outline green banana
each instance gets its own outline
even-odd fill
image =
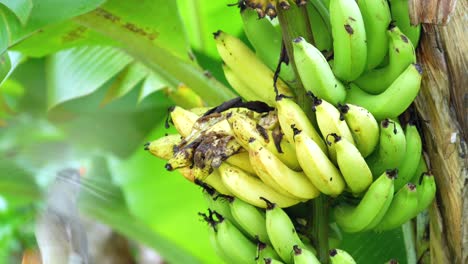
[[[248,174],[237,167],[224,163],[220,165],[219,170],[223,183],[235,196],[257,207],[265,208],[266,206],[259,197],[264,197],[272,201],[273,201],[281,207],[288,207],[300,202],[300,201],[280,194],[265,184],[259,179]]]
[[[344,118],[349,128],[353,138],[356,146],[363,157],[369,156],[373,151],[377,145],[379,140],[379,126],[373,115],[366,109],[362,107],[350,104],[346,104],[344,105],[339,105],[338,108],[342,115],[341,118]]]
[[[231,212],[229,199],[233,199],[226,196],[220,196],[217,192],[212,189],[207,188],[202,186],[204,188],[203,191],[203,195],[207,204],[209,209],[213,211],[215,211],[220,214],[225,218],[230,220],[232,224],[233,223],[235,223],[240,229],[240,225],[237,224]]]
[[[223,60],[232,70],[237,76],[261,97],[261,100],[271,105],[276,105],[276,95],[273,82],[274,73],[239,39],[222,31],[219,31],[214,34],[218,52]],[[288,86],[279,78],[276,83],[276,88],[278,89],[278,93],[289,96],[293,96]]]
[[[226,253],[222,250],[219,244],[217,239],[217,235],[216,230],[212,227],[210,227],[209,230],[209,237],[210,243],[216,254],[219,257],[226,263],[230,264],[232,263],[234,264],[235,262],[228,257]]]
[[[421,154],[418,165],[415,172],[412,177],[410,181],[411,182],[414,184],[418,185],[420,182],[421,175],[425,172],[429,171],[428,170],[424,155],[425,154]]]
[[[351,132],[345,121],[341,117],[341,115],[337,108],[325,100],[319,99],[313,96],[314,103],[313,109],[315,112],[318,125],[321,133],[325,140],[328,134],[335,133],[342,137],[346,139],[351,143],[354,144],[354,140],[352,136]],[[331,160],[336,163],[336,153],[334,145],[328,145],[328,152]]]
[[[334,208],[334,215],[337,223],[345,232],[352,233],[359,232],[365,229],[380,212],[383,208],[391,191],[393,194],[393,180],[396,174],[396,171],[388,170],[375,180],[371,185],[358,205],[354,207],[347,205],[340,205]]]
[[[333,66],[333,71],[338,78],[345,81],[353,81],[361,75],[365,69],[367,60],[367,55],[366,32],[362,15],[355,0],[331,0],[329,9],[333,40],[334,61]]]
[[[333,137],[334,141],[328,141],[335,147],[337,158],[337,163],[347,185],[353,194],[358,194],[364,192],[369,186],[373,180],[372,173],[369,168],[364,158],[360,153],[356,146],[355,146],[346,139],[341,137],[334,133],[329,135]]]
[[[390,206],[381,222],[373,230],[379,231],[383,231],[393,229],[399,227],[409,220],[414,216],[418,209],[418,196],[416,187],[413,183],[408,183],[397,192],[394,197]]]
[[[252,141],[249,146],[251,152],[250,158],[251,164],[255,164],[254,168],[260,178],[271,178],[276,184],[273,186],[269,186],[276,189],[274,186],[278,186],[286,192],[291,194],[298,199],[309,200],[318,197],[320,194],[319,190],[311,183],[306,175],[302,172],[297,172],[292,170],[283,163],[266,148],[256,141]]]
[[[258,238],[261,242],[269,243],[269,240],[267,232],[266,233],[265,216],[263,212],[262,212],[254,206],[245,202],[238,198],[234,197],[229,204],[231,213],[233,218],[244,231],[253,239]]]
[[[222,65],[223,72],[226,79],[231,86],[236,92],[236,93],[244,99],[248,101],[253,101],[260,100],[262,97],[256,94],[254,89],[253,89],[236,75],[236,73],[228,66],[224,63]]]
[[[236,139],[245,149],[249,149],[249,142],[253,139],[259,142],[290,168],[296,170],[301,168],[297,160],[296,153],[294,149],[294,145],[286,140],[273,136],[273,132],[266,130],[255,121],[243,115],[234,113],[229,115],[227,120],[231,128]],[[279,149],[276,145],[279,143]],[[276,141],[280,139],[280,142]]]
[[[352,256],[347,252],[343,250],[339,249],[331,249],[329,252],[330,259],[330,263],[333,264],[356,264],[356,263]]]
[[[166,160],[170,159],[174,154],[174,148],[182,141],[181,136],[177,134],[172,134],[174,135],[169,135],[165,136],[153,141],[146,143],[144,149],[148,151],[153,155],[159,158]]]
[[[343,102],[346,96],[346,91],[344,86],[334,75],[326,59],[318,49],[301,37],[299,37],[293,40],[293,44],[294,58],[298,73],[304,86],[307,91],[311,91],[315,95],[333,104],[337,104]]]
[[[271,264],[282,264],[284,263],[276,259],[270,258],[264,258],[263,261],[265,261],[260,263]]]
[[[406,36],[402,34],[399,28],[391,24],[387,32],[388,38],[388,58],[389,62],[386,66],[368,71],[355,80],[354,83],[363,90],[372,94],[379,94],[385,91],[409,65],[416,62],[416,54],[413,46]]]
[[[342,193],[345,187],[345,183],[341,174],[339,171],[320,148],[314,140],[295,128],[295,137],[294,137],[297,155],[299,163],[308,177],[315,187],[325,194],[335,197]]]
[[[274,259],[272,260],[280,259],[279,255],[276,252],[273,247],[269,244],[263,243],[261,240],[260,242],[257,238],[257,263],[264,263],[265,259]],[[265,224],[265,220],[266,222],[265,218],[263,224]]]
[[[331,51],[333,47],[333,42],[331,32],[330,15],[328,10],[326,6],[319,0],[313,0],[308,2],[311,3],[306,6],[307,11],[310,22],[315,46],[321,51]]]
[[[391,187],[388,192],[387,197],[381,209],[375,217],[362,231],[365,231],[372,230],[381,222],[389,208],[392,202],[394,195],[394,187]]]
[[[416,126],[410,122],[407,126],[405,132],[406,144],[406,148],[405,155],[398,169],[398,177],[395,181],[395,189],[399,190],[404,185],[409,182],[410,182],[416,170],[420,160],[422,151],[422,141]]]
[[[294,245],[297,245],[303,248],[304,246],[298,235],[292,222],[288,215],[280,207],[275,204],[270,202],[268,199],[262,198],[265,202],[267,206],[266,209],[266,224],[267,232],[273,247],[284,262],[289,263],[293,262],[292,250]]]
[[[294,142],[294,134],[291,128],[293,126],[300,130],[314,141],[324,153],[327,153],[327,149],[324,142],[317,131],[312,124],[305,113],[298,104],[291,99],[287,98],[283,96],[278,96],[277,107],[278,115],[278,119],[281,127],[286,138],[290,143]]]
[[[386,170],[396,168],[401,164],[405,156],[406,146],[406,140],[405,136],[401,127],[397,122],[390,119],[385,119],[380,122],[380,140],[379,144],[377,148],[371,155],[366,158],[366,162],[367,162],[371,170],[374,177],[376,177]]]
[[[302,248],[297,245],[293,245],[293,256],[294,264],[320,264],[320,262],[315,255],[315,254],[305,248]]]
[[[359,0],[357,3],[361,12],[366,30],[367,50],[367,70],[373,69],[381,63],[385,56],[388,49],[387,28],[391,21],[391,15],[387,0]]]
[[[390,5],[392,18],[396,24],[401,30],[411,41],[414,46],[417,47],[419,40],[421,32],[421,24],[415,25],[411,25],[410,19],[409,6],[409,0],[390,0]]]
[[[217,232],[216,237],[218,244],[220,248],[226,255],[229,259],[235,261],[234,263],[255,263],[256,255],[256,245],[243,235],[241,231],[234,226],[229,220],[218,215],[220,218],[220,222],[216,223]]]
[[[259,19],[254,11],[250,9],[241,10],[241,16],[243,23],[243,29],[249,41],[255,50],[257,56],[272,70],[276,70],[280,57],[282,45],[282,39],[281,30],[277,28],[267,19]],[[280,77],[287,82],[295,81],[295,75],[291,65],[282,64],[281,68]]]
[[[410,64],[407,68],[385,91],[377,95],[368,94],[352,83],[350,85],[347,94],[346,102],[349,103],[359,105],[365,108],[371,112],[377,120],[381,120],[387,117],[394,117],[403,113],[415,99],[419,91],[422,77],[422,68],[417,64]],[[396,97],[400,100],[395,100]]]
[[[434,177],[430,172],[426,173],[423,173],[421,182],[418,186],[418,203],[417,210],[413,217],[415,216],[424,210],[431,204],[435,197],[436,193],[436,185]]]

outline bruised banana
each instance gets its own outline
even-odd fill
[[[355,0],[331,0],[329,9],[333,40],[334,61],[333,68],[334,74],[340,79],[344,81],[352,81],[359,77],[365,69],[367,60],[367,55],[366,32],[363,18],[359,9],[358,5]]]
[[[320,264],[320,262],[317,258],[314,253],[310,251],[305,248],[302,248],[297,245],[293,245],[293,256],[294,264]]]
[[[343,250],[339,249],[331,249],[329,252],[330,259],[330,263],[333,264],[356,264],[356,262],[351,255],[347,252]]]
[[[280,194],[265,184],[259,179],[250,175],[238,168],[234,166],[223,163],[219,168],[222,180],[225,186],[237,197],[255,206],[262,208],[266,207],[265,203],[259,197],[264,197],[271,201],[273,201],[281,207],[288,207],[300,202],[300,200],[294,199]]]
[[[292,126],[299,130],[303,131],[303,133],[314,140],[315,142],[324,153],[327,153],[327,149],[322,139],[317,131],[309,120],[305,113],[297,103],[293,100],[289,98],[282,96],[278,96],[277,101],[278,120],[286,138],[290,143],[294,142],[294,134],[292,128]]]
[[[215,40],[218,52],[223,60],[232,70],[238,77],[260,96],[261,100],[270,105],[276,105],[276,95],[273,82],[274,73],[239,39],[222,31],[215,32]],[[293,96],[288,86],[280,79],[277,79],[276,86],[279,93],[289,96]]]
[[[374,68],[380,64],[384,58],[388,49],[387,28],[391,21],[390,9],[386,0],[359,0],[357,3],[361,12],[365,26],[367,45],[367,64],[366,68],[369,70]]]
[[[284,262],[289,263],[293,263],[292,248],[296,245],[304,249],[304,245],[300,239],[290,218],[277,204],[271,203],[268,199],[264,199],[264,204],[265,202],[267,206],[266,213],[266,226],[267,232],[273,247]]]
[[[320,51],[314,46],[301,37],[299,37],[293,40],[294,60],[297,70],[305,89],[312,92],[316,96],[322,98],[331,103],[336,105],[336,104],[344,102],[346,95],[345,87],[334,75],[327,61]]]
[[[365,160],[359,151],[354,145],[344,138],[332,133],[333,141],[330,141],[335,147],[337,158],[337,163],[339,168],[348,187],[353,194],[359,194],[365,191],[373,181],[372,173],[367,164]]]
[[[353,82],[363,90],[371,94],[379,94],[385,91],[409,65],[416,62],[416,56],[414,48],[410,40],[401,32],[399,28],[391,24],[387,32],[388,38],[388,56],[389,60],[388,64],[383,67],[371,70],[361,75],[361,76]]]
[[[258,141],[290,168],[296,170],[300,169],[300,166],[297,160],[296,153],[294,149],[294,145],[282,138],[282,136],[266,130],[252,119],[235,113],[229,115],[227,120],[230,125],[234,135],[239,143],[246,149],[249,149],[249,143],[252,139]]]
[[[334,208],[334,215],[337,223],[345,232],[352,233],[359,232],[365,229],[379,213],[383,208],[387,200],[389,194],[393,194],[393,180],[397,172],[393,171],[386,171],[373,182],[358,205],[355,207],[347,205],[340,205]]]
[[[406,139],[403,131],[401,127],[397,122],[390,119],[385,119],[380,122],[380,140],[379,144],[377,148],[371,155],[366,158],[366,161],[373,174],[374,178],[378,176],[388,169],[392,169],[396,168],[400,165],[404,158],[406,149]]]
[[[356,146],[363,157],[367,157],[373,152],[377,145],[379,141],[379,126],[377,122],[371,113],[366,109],[362,107],[350,104],[343,105],[339,105],[338,108],[341,113],[341,118],[344,118],[348,126],[354,140]]]
[[[328,134],[334,133],[346,139],[351,143],[354,144],[354,141],[350,130],[345,121],[341,117],[341,115],[337,108],[325,100],[319,99],[314,96],[314,103],[313,110],[315,111],[316,115],[317,122],[321,133],[325,141]],[[336,163],[336,153],[334,145],[328,145],[328,152],[330,157],[332,161]]]
[[[318,197],[320,194],[319,190],[311,183],[306,175],[302,172],[297,172],[289,168],[283,163],[266,148],[262,146],[259,142],[253,140],[249,145],[251,155],[250,156],[251,164],[255,164],[254,168],[260,178],[269,178],[277,184],[269,187],[275,188],[277,186],[298,199],[307,200]]]
[[[422,74],[422,68],[417,64],[410,64],[385,91],[377,95],[369,94],[362,90],[355,84],[351,83],[347,92],[346,102],[364,107],[372,113],[377,120],[381,120],[387,117],[396,117],[403,113],[415,99],[420,89]],[[398,97],[398,101],[394,99]]]
[[[376,231],[381,231],[390,230],[399,227],[409,220],[414,216],[417,211],[418,207],[418,200],[417,189],[415,185],[411,183],[409,183],[404,186],[396,193],[390,206],[387,212],[382,220],[375,228]]]
[[[422,149],[422,142],[418,130],[416,126],[410,122],[407,126],[405,133],[406,145],[406,149],[404,157],[401,163],[398,168],[398,177],[395,181],[395,189],[399,190],[404,185],[410,181],[418,167],[419,162],[421,157]]]
[[[320,190],[323,193],[335,197],[342,193],[345,187],[345,183],[341,174],[339,171],[329,159],[327,155],[323,152],[314,140],[300,131],[296,129],[294,138],[298,160],[305,173],[316,188]]]

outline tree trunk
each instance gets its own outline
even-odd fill
[[[432,263],[468,263],[468,226],[465,221],[468,217],[468,192],[466,188],[468,182],[467,171],[467,148],[466,143],[467,121],[467,104],[468,96],[465,89],[468,84],[468,70],[467,63],[468,40],[466,36],[466,16],[468,9],[467,0],[461,1],[455,6],[456,0],[410,0],[410,5],[412,12],[412,21],[428,22],[433,24],[423,24],[423,30],[421,40],[417,51],[418,59],[424,69],[421,91],[415,102],[416,108],[423,120],[423,135],[429,167],[434,173],[438,188],[436,200],[430,209],[430,246]]]

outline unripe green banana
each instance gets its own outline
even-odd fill
[[[411,182],[416,185],[420,184],[420,180],[421,176],[423,173],[428,171],[427,165],[425,159],[424,154],[421,154],[418,165],[415,172],[412,177],[410,181]]]
[[[248,174],[237,167],[223,163],[219,168],[222,180],[225,186],[237,197],[257,207],[265,208],[266,206],[264,202],[259,197],[264,197],[271,201],[273,201],[281,207],[288,207],[300,202],[299,200],[290,198],[280,194],[265,184],[259,179]]]
[[[243,235],[241,231],[236,228],[229,220],[221,217],[220,222],[216,224],[217,232],[216,236],[218,244],[220,248],[226,255],[230,259],[235,261],[235,263],[255,263],[256,255],[256,245]]]
[[[367,70],[373,69],[381,63],[385,56],[388,49],[387,29],[391,21],[390,9],[386,0],[359,0],[357,2],[362,15],[366,31],[367,49]]]
[[[277,103],[278,119],[283,131],[286,138],[289,142],[294,142],[294,134],[291,128],[293,126],[300,130],[314,141],[324,153],[327,153],[327,149],[321,137],[312,124],[309,120],[307,116],[300,106],[291,99],[280,96],[279,95]]]
[[[372,172],[370,170],[365,160],[359,151],[356,146],[355,146],[346,139],[341,137],[334,133],[332,133],[333,140],[327,141],[334,145],[335,147],[337,158],[337,163],[347,185],[353,194],[357,194],[361,193],[367,189],[373,180]]]
[[[334,214],[337,224],[341,227],[343,231],[350,233],[360,232],[369,225],[376,216],[380,213],[384,206],[390,193],[393,193],[393,180],[397,172],[389,170],[385,172],[373,182],[358,205],[354,207],[347,205],[340,205],[334,208]]]
[[[292,222],[288,215],[281,208],[275,204],[271,203],[267,198],[265,200],[267,206],[266,215],[266,224],[267,232],[273,247],[284,262],[289,263],[293,262],[292,250],[294,245],[299,245],[302,249],[304,246],[298,235]]]
[[[387,117],[394,117],[403,113],[415,99],[419,91],[422,77],[422,68],[417,64],[411,64],[383,93],[376,95],[372,95],[365,92],[353,83],[350,84],[350,88],[347,93],[346,102],[364,107],[372,113],[377,120],[381,120]],[[395,98],[399,98],[399,100],[395,100]]]
[[[337,108],[325,100],[319,99],[314,96],[314,105],[313,110],[315,111],[316,115],[317,122],[321,133],[324,139],[326,140],[327,135],[335,133],[341,137],[347,139],[350,143],[354,144],[354,140],[352,136],[351,132],[345,121],[341,117],[341,115]],[[336,153],[334,145],[328,145],[328,152],[331,160],[336,163]]]
[[[230,210],[232,215],[235,220],[246,233],[253,239],[258,238],[261,242],[269,243],[268,235],[266,230],[265,219],[265,214],[258,209],[254,206],[245,202],[238,198],[234,197],[230,203]]]
[[[199,117],[198,116],[198,115],[181,107],[177,106],[176,106],[171,109],[170,114],[172,122],[174,125],[176,129],[183,138],[187,137],[191,133],[193,126]]]
[[[331,32],[330,15],[328,9],[321,0],[315,0],[308,3],[311,3],[306,6],[308,12],[308,16],[310,21],[315,46],[321,51],[331,51],[333,47],[332,33]]]
[[[271,258],[265,258],[264,257],[263,262],[259,262],[261,263],[264,264],[262,263],[266,264],[282,264],[284,263],[279,260]]]
[[[319,190],[311,183],[306,175],[302,172],[297,172],[289,168],[283,163],[266,148],[256,141],[252,141],[249,146],[250,150],[250,158],[251,164],[254,164],[254,168],[257,174],[261,178],[270,178],[277,184],[274,186],[269,186],[275,189],[275,186],[278,186],[286,192],[296,197],[297,199],[306,200],[312,199],[318,197],[320,194]]]
[[[411,41],[414,46],[417,47],[419,41],[421,28],[420,24],[413,26],[410,21],[409,4],[409,0],[390,0],[390,4],[392,19],[401,30]]]
[[[371,220],[370,224],[365,227],[362,231],[365,231],[372,230],[381,222],[389,208],[392,202],[394,195],[394,187],[392,187],[389,191],[385,202],[382,207],[382,208],[372,221]]]
[[[146,143],[144,149],[148,151],[153,155],[159,158],[166,160],[170,159],[174,154],[174,149],[181,141],[182,140],[180,135],[176,134],[171,134],[173,135],[168,135],[160,138],[156,140]]]
[[[265,259],[270,259],[275,260],[280,259],[279,255],[276,252],[273,247],[269,244],[263,243],[262,241],[258,241],[258,238],[257,240],[257,263],[264,263],[265,261]],[[265,218],[263,224],[267,223],[265,222]],[[274,262],[274,263],[278,263],[278,262]],[[283,263],[281,262],[279,262],[279,263]]]
[[[243,170],[253,175],[255,174],[255,170],[253,168],[251,162],[250,164],[249,154],[247,151],[243,151],[235,154],[226,159],[225,162],[238,167]]]
[[[231,86],[236,92],[236,93],[244,99],[248,101],[253,101],[260,100],[262,96],[258,96],[252,88],[237,76],[235,72],[228,66],[224,63],[221,65],[226,79]]]
[[[373,151],[377,145],[379,141],[379,126],[377,122],[371,113],[366,109],[362,107],[350,104],[346,104],[344,105],[339,105],[338,107],[347,124],[349,128],[353,138],[356,146],[361,154],[364,158],[370,155]]]
[[[322,151],[315,141],[308,136],[296,129],[294,138],[298,160],[305,173],[316,188],[320,190],[323,193],[335,197],[342,193],[345,187],[345,183],[340,172],[328,158],[326,154]]]
[[[404,185],[409,182],[410,182],[418,166],[422,151],[422,141],[416,126],[410,122],[407,126],[405,132],[406,144],[406,148],[405,155],[398,169],[398,177],[395,181],[395,189],[399,190]]]
[[[406,149],[406,139],[403,131],[401,127],[397,122],[390,119],[385,119],[380,122],[380,140],[379,144],[377,148],[371,155],[366,158],[366,162],[367,162],[371,170],[374,177],[376,177],[383,173],[385,170],[390,169],[396,168],[400,165],[404,158]]]
[[[418,201],[417,212],[415,213],[413,217],[415,216],[424,210],[431,204],[435,197],[436,193],[436,185],[434,177],[430,172],[422,174],[422,182],[418,185]]]
[[[266,130],[253,120],[245,116],[233,113],[228,117],[228,121],[237,140],[244,148],[249,149],[249,141],[253,139],[259,142],[290,168],[296,170],[300,169],[297,159],[293,144],[281,138],[275,138],[272,132]],[[279,150],[277,146],[279,142]]]
[[[389,60],[388,65],[380,68],[371,70],[365,73],[353,82],[363,90],[372,94],[379,94],[385,91],[409,65],[416,62],[416,56],[413,45],[406,36],[401,33],[400,29],[392,24],[387,31],[388,39],[388,58]]]
[[[355,0],[331,0],[329,9],[333,40],[334,62],[333,71],[338,78],[345,81],[352,81],[359,77],[365,69],[367,58],[366,32],[362,15]]]
[[[294,264],[320,264],[320,262],[315,255],[315,254],[308,250],[304,248],[299,247],[298,245],[294,245],[293,248],[293,256]]]
[[[205,187],[203,187],[203,195],[207,204],[209,209],[213,211],[215,211],[220,214],[225,218],[238,225],[235,221],[234,217],[232,215],[229,203],[229,198],[226,197],[228,196],[220,196],[217,192],[212,189],[209,189]]]
[[[209,237],[210,243],[215,252],[218,257],[226,263],[228,264],[235,263],[234,260],[229,259],[227,255],[221,248],[219,245],[217,238],[217,234],[214,228],[210,226],[209,231]]]
[[[375,227],[375,231],[381,231],[390,230],[399,227],[409,220],[414,216],[417,211],[418,207],[418,198],[416,186],[412,183],[408,183],[403,187],[396,193],[390,206],[381,222]]]
[[[276,70],[281,53],[282,43],[281,29],[277,28],[267,19],[259,19],[254,11],[249,9],[240,10],[243,23],[243,29],[249,41],[255,50],[257,56],[272,70]],[[282,64],[281,68],[280,77],[284,80],[288,82],[295,80],[295,76],[293,71],[291,65]]]
[[[276,95],[273,84],[274,72],[269,69],[261,60],[257,58],[255,54],[239,39],[222,31],[219,31],[214,34],[217,48],[220,55],[223,60],[242,81],[250,86],[252,90],[256,91],[256,94],[261,95],[261,100],[271,105],[276,105]],[[291,96],[292,94],[288,86],[280,79],[278,79],[276,85],[279,94]]]
[[[342,103],[346,96],[345,86],[335,77],[327,61],[320,51],[311,44],[305,41],[302,37],[297,37],[293,42],[294,58],[298,73],[300,77],[305,89],[312,92],[315,95],[333,104]]]
[[[330,259],[330,263],[333,264],[356,264],[356,263],[352,256],[347,252],[343,250],[339,249],[331,249],[329,252]]]

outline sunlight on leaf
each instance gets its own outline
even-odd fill
[[[111,47],[97,46],[88,46],[84,47],[74,48],[52,55],[48,64],[48,103],[49,109],[68,100],[87,95],[93,92],[127,66],[133,59],[123,52]]]

